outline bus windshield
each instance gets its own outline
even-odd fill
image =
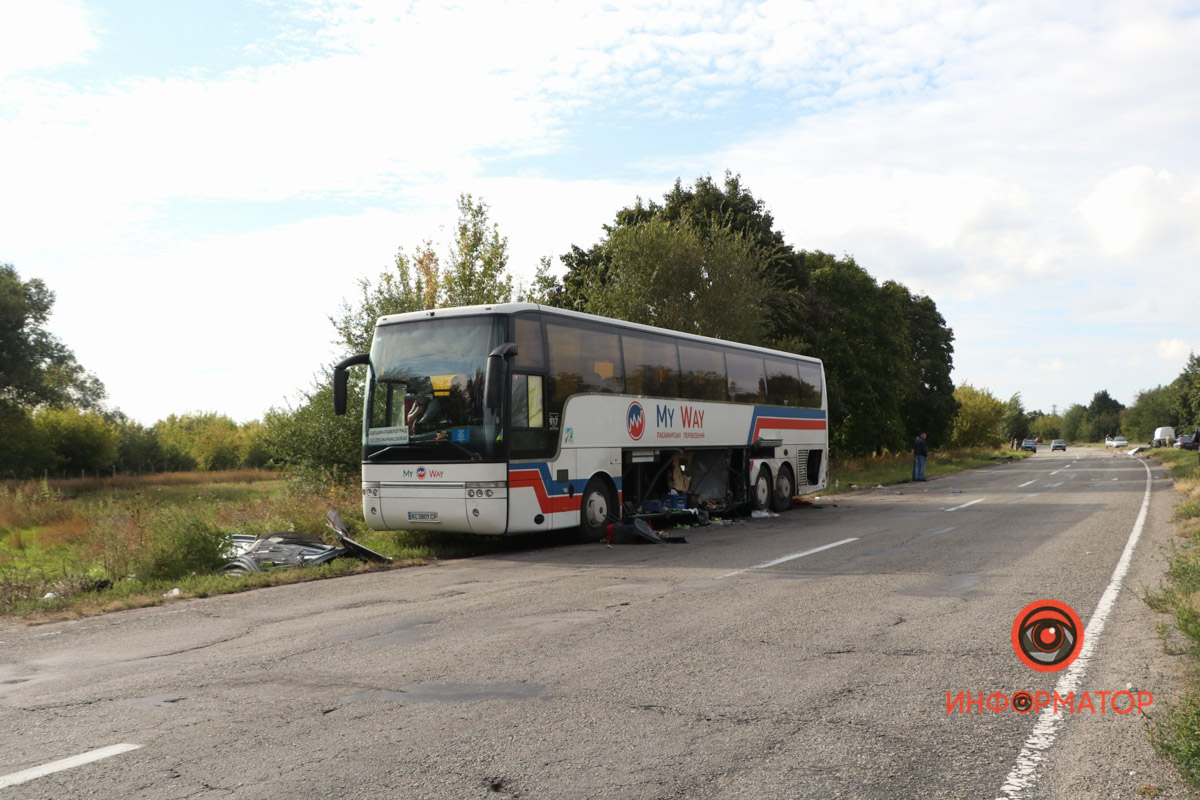
[[[364,412],[364,460],[379,462],[416,460],[427,461],[493,461],[502,457],[502,420],[484,407],[484,378],[487,355],[503,340],[504,326],[501,317],[474,317],[431,318],[377,327],[372,345]]]

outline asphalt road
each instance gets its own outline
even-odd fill
[[[199,600],[63,623],[0,627],[0,788],[0,798],[756,798],[1034,798],[1184,796],[1169,766],[1153,759],[1139,714],[1065,714],[1029,748],[1038,714],[947,711],[948,696],[1051,691],[1062,674],[1037,673],[1020,662],[1009,641],[1014,618],[1026,604],[1045,597],[1068,603],[1086,624],[1105,616],[1075,692],[1142,691],[1162,701],[1178,690],[1178,665],[1163,653],[1141,592],[1158,584],[1175,496],[1164,472],[1142,460],[1095,450],[1073,450],[916,484],[837,495],[775,518],[689,531],[687,544],[550,548]],[[1115,603],[1101,602],[1135,528],[1141,532]],[[30,771],[88,753],[107,757],[35,777]]]

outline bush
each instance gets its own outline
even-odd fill
[[[213,572],[228,560],[228,554],[232,539],[231,535],[207,520],[187,516],[175,508],[152,517],[145,548],[134,557],[132,566],[137,576],[145,580],[169,580],[183,577],[193,573],[202,574]]]

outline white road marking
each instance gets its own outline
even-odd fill
[[[1056,488],[1062,486],[1066,482],[1058,482],[1045,487],[1049,489]]]
[[[95,750],[4,776],[0,776],[0,788],[12,786],[27,782],[44,776],[76,767],[140,748],[139,744],[122,743]]]
[[[1146,472],[1146,484],[1142,504],[1126,545],[1105,591],[1085,628],[1083,646],[1079,655],[1058,680],[1053,690],[1061,697],[1077,690],[1081,684],[1087,668],[1121,588],[1123,580],[1129,568],[1134,550],[1143,530],[1148,513],[1152,476],[1148,466],[1142,462]],[[1001,789],[997,800],[1014,800],[1021,797],[1024,791],[1033,787],[1037,781],[1036,771],[1046,750],[1055,742],[1064,713],[1051,704],[1041,711],[1033,729]]]
[[[725,578],[740,574],[751,569],[762,569],[807,556],[822,551],[846,544],[858,540],[858,537],[854,537],[843,540],[772,560],[750,567],[730,572],[718,577]]]
[[[975,504],[982,502],[985,498],[981,498],[965,503],[961,505],[946,509],[946,512],[950,512],[966,508]]]
[[[1037,478],[1032,480],[1028,481],[1019,485],[1018,488],[1023,488],[1032,484],[1036,482]]]
[[[955,530],[955,527],[951,526],[928,530],[923,533],[929,535],[933,535],[951,532],[951,531]]]

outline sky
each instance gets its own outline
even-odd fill
[[[616,212],[638,198],[660,200],[676,181],[738,173],[793,247],[851,256],[880,281],[895,280],[933,299],[955,335],[954,379],[1050,413],[1105,391],[1127,405],[1141,391],[1174,381],[1200,343],[1200,2],[893,2],[638,0],[400,2],[396,0],[210,0],[200,3],[123,0],[42,0],[0,5],[0,259],[57,294],[48,328],[107,386],[108,404],[147,426],[172,414],[218,412],[243,423],[291,406],[338,355],[330,317],[405,251],[429,239],[444,254],[464,192],[483,199],[509,245],[510,272],[527,286],[541,257],[552,257],[596,243]]]

